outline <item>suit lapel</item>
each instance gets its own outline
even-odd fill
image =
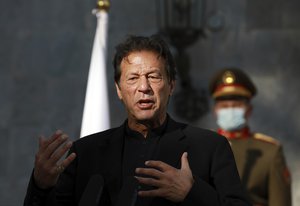
[[[170,118],[169,117],[168,127],[166,131],[165,135],[162,136],[160,141],[159,146],[157,157],[156,159],[164,162],[178,169],[181,167],[181,157],[183,153],[187,150],[187,139],[185,135],[182,130],[185,125],[177,123]],[[154,198],[151,205],[155,205],[159,206],[162,205],[176,205],[165,199],[161,198]]]
[[[106,151],[104,156],[104,160],[105,164],[103,165],[106,169],[104,174],[105,184],[107,185],[110,198],[114,206],[115,199],[116,200],[122,184],[122,166],[123,154],[124,132],[124,123],[122,126],[116,129],[116,131],[108,136],[108,139],[107,144],[105,148]]]
[[[157,160],[163,161],[164,162],[174,167],[180,167],[180,162],[182,154],[186,151],[187,147],[187,139],[185,135],[182,130],[186,125],[180,124],[174,121],[170,118],[169,117],[168,127],[165,135],[162,136],[160,142],[158,151]]]

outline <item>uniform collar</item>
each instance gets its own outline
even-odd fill
[[[227,131],[220,128],[218,129],[218,133],[224,136],[229,139],[242,139],[249,138],[251,135],[249,127],[246,127],[242,129],[237,131]]]

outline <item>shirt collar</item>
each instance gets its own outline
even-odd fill
[[[169,116],[170,115],[167,115],[165,120],[162,125],[161,125],[158,127],[152,129],[148,132],[147,137],[153,138],[152,137],[162,136],[164,134],[168,124]],[[128,121],[126,121],[125,132],[126,136],[132,137],[135,138],[140,138],[142,136],[143,138],[142,134],[128,127]]]

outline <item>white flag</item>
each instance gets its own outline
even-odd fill
[[[107,11],[103,10],[95,10],[94,14],[96,15],[97,19],[97,25],[92,52],[90,65],[87,85],[86,92],[85,101],[83,113],[80,138],[81,137],[108,129],[110,126],[109,109],[108,90],[106,76],[106,47],[108,16]]]

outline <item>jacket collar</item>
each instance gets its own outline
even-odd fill
[[[123,151],[124,139],[125,123],[119,127],[114,130],[112,134],[110,134],[107,138],[107,144],[105,149],[106,151],[105,159],[105,163],[103,166],[105,169],[105,183],[108,187],[109,195],[110,193],[110,198],[113,204],[111,205],[115,205],[115,202],[120,189],[122,184],[122,169]]]
[[[169,119],[169,120],[166,131],[160,142],[158,151],[157,160],[162,161],[174,167],[180,167],[181,156],[186,149],[187,145],[186,139],[183,130],[186,126],[187,125],[183,124],[177,122],[170,118]]]

